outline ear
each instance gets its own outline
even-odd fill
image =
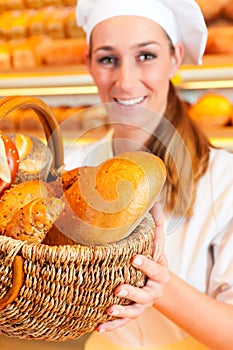
[[[183,45],[180,43],[179,43],[174,46],[175,50],[175,51],[171,59],[172,63],[171,67],[170,78],[172,78],[176,73],[181,64],[183,59],[184,53]]]

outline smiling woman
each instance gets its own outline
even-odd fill
[[[166,106],[166,93],[169,88],[169,80],[175,73],[182,60],[182,48],[179,43],[174,49],[173,59],[171,61],[170,48],[172,45],[164,31],[160,26],[151,20],[141,17],[125,17],[119,16],[104,21],[98,24],[92,34],[91,44],[92,58],[89,62],[89,69],[99,90],[101,101],[105,103],[117,101],[119,108],[134,108],[139,105],[146,108],[151,108],[161,114],[164,113]],[[135,28],[137,27],[138,35],[135,37]],[[106,24],[109,30],[106,33]]]
[[[105,312],[118,317],[114,320],[97,326],[97,332],[88,339],[85,349],[96,350],[110,349],[114,350],[141,349],[150,350],[161,349],[232,349],[233,339],[232,330],[233,306],[233,260],[230,248],[233,243],[233,218],[232,214],[233,202],[233,178],[228,165],[233,166],[233,155],[223,150],[215,149],[189,116],[185,105],[181,102],[171,80],[181,64],[201,64],[207,40],[207,30],[201,10],[195,0],[78,0],[77,15],[78,24],[85,30],[89,48],[87,56],[87,65],[97,87],[114,129],[112,142],[109,146],[113,154],[136,150],[145,150],[158,156],[164,161],[167,171],[166,183],[159,199],[162,204],[164,216],[156,204],[151,210],[156,226],[154,259],[150,260],[143,256],[137,256],[131,263],[149,276],[146,286],[140,289],[129,285],[119,285],[115,291],[116,295],[130,299],[133,304],[126,306],[113,305]]]

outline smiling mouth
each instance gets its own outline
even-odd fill
[[[115,97],[115,101],[120,104],[124,106],[130,106],[137,105],[141,103],[145,100],[145,96],[133,99],[123,99],[125,100],[116,98]]]

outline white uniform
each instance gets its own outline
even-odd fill
[[[233,154],[224,150],[211,149],[209,165],[208,170],[199,182],[196,201],[194,208],[194,213],[191,219],[180,221],[175,228],[176,222],[167,216],[165,226],[167,230],[165,250],[169,261],[169,267],[174,273],[200,291],[226,303],[233,304]],[[183,349],[187,350],[198,349],[207,349],[154,309],[150,308],[138,319],[114,331],[101,334],[94,332],[87,342],[85,350],[128,350],[138,349],[151,350],[158,349],[162,350]]]

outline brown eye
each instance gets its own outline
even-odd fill
[[[115,57],[111,56],[105,56],[99,59],[98,60],[99,63],[106,65],[116,65],[118,61]]]
[[[140,53],[139,60],[142,62],[149,60],[152,60],[156,58],[156,56],[154,54],[150,53],[142,53],[141,55]]]

